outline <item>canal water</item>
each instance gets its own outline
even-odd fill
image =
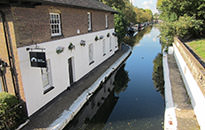
[[[155,61],[157,56],[161,51],[161,47],[158,36],[160,33],[158,29],[154,27],[149,27],[142,31],[137,34],[132,45],[133,49],[132,53],[125,63],[121,65],[121,67],[110,76],[104,84],[100,87],[96,93],[85,105],[78,115],[63,129],[68,130],[133,130],[158,130],[163,129],[164,105],[163,88],[156,85],[159,82],[153,77],[154,59]]]

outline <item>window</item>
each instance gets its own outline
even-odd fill
[[[112,50],[112,40],[110,36],[109,41],[109,47],[111,53]]]
[[[106,54],[106,48],[105,43],[105,39],[103,39],[103,56],[107,55]]]
[[[50,24],[51,32],[51,36],[58,36],[62,34],[61,31],[61,27],[60,14],[56,13],[50,13]]]
[[[108,28],[108,15],[106,13],[105,18],[105,28]]]
[[[115,46],[116,49],[118,47],[118,43],[117,38],[114,38]]]
[[[90,64],[94,63],[93,52],[93,44],[90,44],[89,47],[89,64],[92,65]]]
[[[48,58],[47,63],[47,68],[41,68],[41,72],[43,87],[44,91],[45,91],[49,90],[52,86],[51,80],[52,82],[51,77],[51,70],[50,61]]]
[[[92,17],[90,12],[87,13],[88,17],[88,31],[91,31],[92,29]]]

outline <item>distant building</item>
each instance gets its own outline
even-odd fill
[[[0,4],[1,8],[0,10],[5,14],[6,19],[6,23],[10,24],[9,29],[12,33],[10,36],[15,54],[15,63],[19,78],[22,82],[27,106],[28,114],[30,116],[68,88],[74,83],[90,72],[94,68],[113,55],[118,49],[117,37],[114,34],[114,14],[116,11],[100,2],[95,0],[77,0],[73,1],[65,0],[36,0],[38,1],[30,0],[24,0],[9,2],[6,0],[1,0]],[[0,41],[0,45],[5,45],[5,42]],[[1,33],[3,32],[1,28]]]

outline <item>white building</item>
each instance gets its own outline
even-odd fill
[[[36,112],[57,96],[60,94],[88,73],[97,66],[110,57],[118,50],[117,38],[114,33],[114,15],[115,11],[111,8],[98,1],[85,0],[82,2],[79,0],[72,2],[64,0],[57,2],[53,0],[40,0],[37,2],[30,1],[28,8],[27,5],[11,7],[10,8],[14,21],[15,34],[18,53],[23,86],[24,90],[28,114],[30,116]]]

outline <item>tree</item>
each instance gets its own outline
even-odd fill
[[[149,9],[143,9],[135,7],[134,10],[136,14],[136,22],[139,23],[143,23],[149,21],[150,23],[153,19],[153,15],[151,10]]]
[[[204,0],[158,0],[157,5],[158,10],[159,8],[160,14],[160,19],[164,20],[163,21],[163,23],[161,26],[161,33],[162,41],[169,44],[173,42],[173,36],[177,36],[184,39],[190,37],[194,38],[200,37],[204,37],[205,35],[205,14],[205,4]]]
[[[136,18],[135,20],[136,15],[134,9],[134,8],[130,3],[128,0],[102,0],[100,1],[107,5],[111,7],[117,11],[118,11],[118,14],[115,14],[114,19],[115,17],[115,30],[117,34],[118,40],[119,45],[123,40],[125,36],[126,32],[127,34],[127,29],[132,23],[135,24],[136,22]]]

